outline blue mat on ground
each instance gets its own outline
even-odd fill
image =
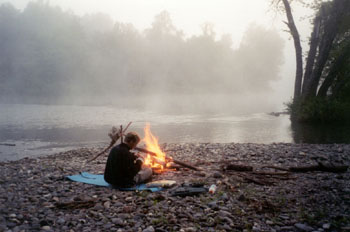
[[[104,180],[104,176],[101,174],[93,174],[86,172],[81,172],[81,173],[77,175],[67,176],[67,178],[73,181],[100,186],[108,187],[112,187],[111,185]],[[117,188],[118,190],[125,191],[136,191],[136,190],[140,191],[147,190],[153,192],[161,191],[163,189],[160,187],[148,187],[144,184],[140,184],[142,185],[137,185],[133,187],[127,188]]]

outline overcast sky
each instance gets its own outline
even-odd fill
[[[270,10],[270,0],[204,0],[198,1],[192,0],[51,0],[47,1],[52,5],[57,5],[66,10],[71,10],[75,13],[81,15],[88,13],[93,13],[102,12],[108,14],[115,20],[134,24],[140,30],[150,27],[155,15],[164,10],[169,11],[175,25],[184,31],[187,36],[200,33],[200,25],[206,22],[214,23],[217,34],[223,34],[227,33],[231,34],[236,46],[249,23],[253,22],[262,24],[268,27],[284,27],[281,23],[281,17]],[[0,3],[6,2],[10,2],[18,8],[24,8],[30,0],[0,0]]]
[[[288,40],[289,34],[283,31],[288,28],[280,21],[285,20],[284,14],[276,14],[270,7],[270,0],[175,0],[49,0],[50,5],[57,5],[66,10],[71,10],[76,14],[83,15],[83,14],[100,12],[108,14],[115,20],[121,22],[131,23],[137,28],[141,30],[150,27],[155,15],[164,10],[169,12],[175,26],[183,31],[187,37],[201,32],[201,25],[206,22],[212,23],[218,36],[222,34],[231,34],[234,47],[238,47],[243,34],[250,23],[254,23],[261,24],[269,28],[276,28],[286,40],[285,53],[285,64],[281,73],[282,79],[273,86],[278,87],[276,94],[281,102],[290,100],[293,90],[295,71],[295,57],[293,44],[293,40]],[[302,20],[299,18],[310,13],[309,10],[294,6],[294,11],[296,22],[304,41],[310,34],[310,26],[308,20]],[[9,2],[19,9],[23,9],[30,0],[0,0],[0,3]],[[304,46],[304,52],[308,49]]]

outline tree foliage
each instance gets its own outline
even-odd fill
[[[335,118],[348,118],[342,113],[348,112],[349,100],[346,96],[349,90],[350,74],[350,42],[349,38],[350,34],[350,2],[347,0],[334,0],[330,1],[316,1],[311,5],[316,11],[313,22],[313,30],[310,39],[310,46],[303,75],[297,75],[296,79],[299,78],[299,85],[294,86],[300,94],[294,94],[294,101],[291,110],[293,117],[301,121],[319,121],[320,117],[325,122],[328,116],[329,121],[335,121],[334,115],[344,115]],[[289,1],[283,0],[286,6],[290,6]],[[302,58],[301,54],[296,54],[298,60]],[[331,109],[325,112],[324,108]],[[332,109],[334,114],[331,115]]]

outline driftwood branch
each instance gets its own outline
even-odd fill
[[[253,171],[253,167],[251,166],[246,165],[232,164],[228,164],[225,169],[226,170],[230,170],[242,172],[247,171]]]
[[[290,166],[289,171],[294,172],[300,172],[319,171],[326,172],[339,173],[343,173],[347,171],[348,167],[348,166],[345,165],[337,166],[330,164],[324,164],[320,162],[319,161],[318,165],[314,165],[297,167],[291,167]]]
[[[117,129],[113,128],[112,127],[112,131],[109,134],[110,138],[112,139],[109,146],[102,151],[101,152],[91,159],[87,161],[88,163],[96,159],[103,154],[109,150],[119,139],[120,137],[121,139],[123,135],[131,124],[133,122],[129,122],[125,129],[123,131],[121,125],[119,132],[114,131]]]
[[[276,176],[286,176],[290,174],[289,172],[261,172],[254,171],[251,173],[257,175],[261,175]]]
[[[181,161],[175,160],[176,159],[171,159],[172,162],[181,166],[194,170],[199,171],[199,169],[193,166],[188,164]],[[157,154],[155,152],[149,151],[143,148],[136,147],[133,149],[144,153],[145,153],[149,154],[153,156],[157,156]]]
[[[242,178],[245,182],[252,183],[254,183],[258,185],[272,185],[274,184],[273,180],[264,176],[257,176],[253,175],[250,173],[245,173],[239,172],[241,173],[237,173],[238,176]]]
[[[94,206],[96,202],[93,200],[88,200],[86,201],[80,201],[62,202],[58,202],[54,205],[59,209],[75,209],[90,208]]]
[[[178,160],[174,160],[173,158],[172,162],[174,162],[174,163],[187,168],[197,171],[199,171],[199,169],[193,166]]]
[[[4,143],[0,143],[1,146],[16,146],[16,144]]]
[[[123,127],[124,126],[120,125],[120,133],[121,131],[120,136],[121,143],[123,143],[123,136],[124,130],[123,132]]]
[[[312,165],[295,167],[282,167],[267,165],[269,166],[263,166],[260,168],[270,168],[287,172],[315,172],[313,171],[327,172],[342,173],[347,171],[349,167],[348,165],[342,165],[324,164],[320,162],[316,165]],[[253,167],[245,165],[230,164],[226,166],[226,170],[243,171],[253,171]]]
[[[264,166],[261,168],[268,168],[284,171],[289,171],[289,168],[284,168],[276,166]]]
[[[267,166],[263,166],[259,168],[270,168],[282,171],[284,172],[277,172],[255,171],[253,167],[249,165],[235,164],[229,164],[223,167],[223,170],[234,178],[241,178],[237,181],[243,181],[253,183],[259,185],[273,185],[277,179],[280,180],[284,180],[295,179],[295,177],[289,175],[292,173],[301,172],[319,171],[324,172],[342,173],[347,171],[348,167],[347,165],[342,165],[338,166],[331,164],[324,164],[320,162],[316,165],[314,165],[295,167],[289,167]]]

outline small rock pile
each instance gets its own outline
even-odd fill
[[[153,180],[168,179],[177,181],[177,185],[201,184],[207,187],[213,184],[218,185],[215,194],[203,193],[197,196],[173,197],[168,189],[157,193],[143,192],[124,192],[108,188],[69,181],[64,177],[84,171],[99,174],[103,173],[107,155],[87,164],[85,162],[104,148],[80,149],[34,159],[27,158],[16,161],[0,163],[0,231],[139,231],[143,232],[164,231],[340,231],[350,230],[350,170],[344,173],[311,172],[307,173],[292,173],[287,176],[270,178],[266,185],[251,181],[247,172],[226,171],[222,168],[229,163],[253,165],[255,170],[266,170],[261,167],[270,165],[284,167],[312,164],[321,162],[346,165],[350,165],[350,145],[284,144],[222,144],[203,143],[199,144],[162,144],[163,149],[168,150],[168,155],[182,161],[187,162],[201,169],[199,172],[183,168],[177,171],[168,171],[154,176]]]

